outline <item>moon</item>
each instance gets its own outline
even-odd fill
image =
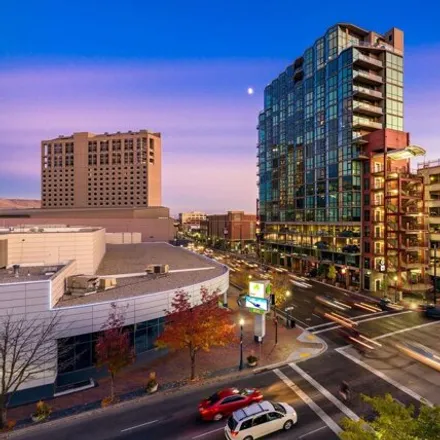
[[[250,95],[254,94],[254,89],[251,87],[250,86],[247,90],[248,95]]]

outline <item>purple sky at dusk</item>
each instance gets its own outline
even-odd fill
[[[186,210],[204,210],[208,212],[221,212],[227,209],[242,209],[254,213],[256,193],[256,125],[258,113],[262,106],[262,95],[265,85],[287,66],[289,59],[254,59],[245,60],[235,59],[213,60],[187,60],[140,62],[125,60],[64,62],[39,59],[15,60],[0,64],[0,197],[39,197],[40,168],[39,147],[40,140],[78,131],[106,132],[144,129],[163,132],[163,204],[170,207],[173,214]],[[440,158],[440,48],[435,46],[413,47],[406,49],[405,68],[405,129],[411,132],[412,142],[427,148],[427,159]],[[245,92],[249,86],[255,87],[255,94],[250,96]]]

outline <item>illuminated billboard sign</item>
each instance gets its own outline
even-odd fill
[[[263,314],[268,312],[269,310],[269,302],[267,299],[258,297],[250,296],[246,296],[245,299],[245,307],[249,309],[251,312]]]
[[[263,298],[266,296],[270,295],[270,283],[267,281],[252,281],[250,282],[249,283],[249,295],[255,297]]]
[[[265,286],[263,282],[257,281],[253,281],[249,282],[249,292],[250,296],[261,298],[264,298],[265,294]]]

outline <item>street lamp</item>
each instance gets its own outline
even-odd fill
[[[240,319],[239,323],[240,325],[240,356],[239,369],[240,371],[243,370],[243,333],[244,319]]]
[[[291,293],[288,289],[285,293],[286,297],[289,298],[291,294]]]
[[[249,274],[248,277],[249,281],[250,280],[252,279],[252,275]]]

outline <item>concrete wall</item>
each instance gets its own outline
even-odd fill
[[[6,218],[0,219],[0,225],[8,227],[10,226],[31,225],[56,225],[62,223],[71,226],[92,226],[105,228],[107,232],[111,233],[132,232],[137,232],[141,233],[142,241],[147,242],[168,242],[174,238],[174,224],[173,219],[167,217],[163,218],[109,218],[96,216],[92,218],[81,218],[67,217],[59,218],[55,217],[49,218]]]
[[[50,319],[51,314],[49,301],[51,284],[50,281],[36,281],[32,282],[25,282],[6,284],[0,284],[0,326],[5,327],[1,322],[8,313],[20,320],[24,315],[32,328],[37,328],[39,320],[43,321]],[[44,385],[52,384],[55,380],[57,372],[57,364],[47,362],[45,368],[41,371],[34,375],[25,383],[19,389],[31,388]],[[56,342],[49,343],[53,346]]]
[[[78,274],[77,267],[77,261],[73,260],[57,273],[53,280],[51,289],[50,307],[54,307],[64,294],[65,292],[66,278]]]
[[[109,244],[132,244],[141,243],[142,241],[142,237],[140,233],[134,232],[130,232],[126,233],[106,233],[106,243]]]
[[[73,260],[77,260],[77,269],[78,273],[91,274],[95,273],[105,253],[105,230],[101,230],[82,232],[52,232],[30,233],[12,233],[7,235],[8,249],[8,258],[7,265],[10,266],[14,264],[27,265],[50,265]]]

